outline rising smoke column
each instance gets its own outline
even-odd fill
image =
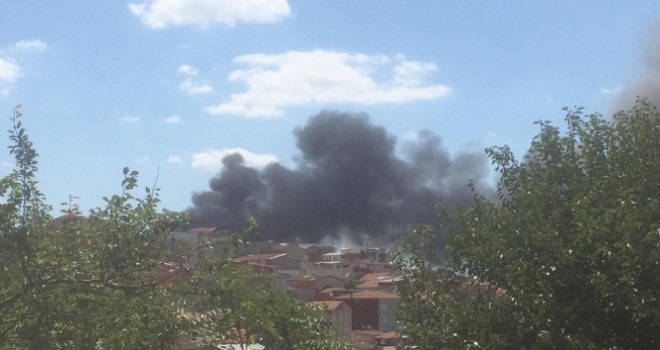
[[[220,229],[237,229],[242,227],[249,216],[255,216],[260,224],[261,239],[318,241],[325,237],[335,237],[339,234],[348,234],[360,239],[367,238],[374,242],[386,242],[403,233],[406,224],[415,223],[438,224],[439,219],[434,208],[440,198],[450,207],[469,202],[471,196],[466,180],[471,179],[482,185],[489,176],[484,154],[462,153],[452,158],[442,146],[440,137],[428,131],[417,132],[416,140],[406,142],[401,149],[404,156],[397,156],[396,139],[383,128],[372,124],[366,115],[324,111],[310,118],[305,126],[293,132],[301,154],[292,170],[276,163],[260,171],[245,166],[242,157],[236,154],[225,157],[223,170],[210,181],[210,190],[193,194],[190,220],[194,226],[214,226]]]
[[[645,66],[641,76],[638,80],[628,87],[622,90],[615,102],[615,111],[631,109],[638,97],[645,98],[656,106],[660,106],[660,21],[657,21],[648,32],[647,43],[643,57]]]

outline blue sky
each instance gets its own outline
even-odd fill
[[[165,207],[179,211],[189,206],[192,192],[206,190],[209,179],[220,171],[222,155],[240,149],[249,165],[260,166],[274,159],[290,166],[298,153],[292,131],[323,109],[369,113],[371,121],[403,140],[419,129],[429,129],[442,137],[444,146],[453,153],[508,143],[520,157],[536,131],[533,121],[545,118],[561,124],[564,106],[578,105],[607,114],[613,110],[618,95],[648,72],[644,58],[646,47],[660,18],[660,1],[409,1],[215,0],[45,1],[4,1],[0,15],[0,110],[9,119],[14,105],[23,104],[24,122],[40,154],[40,183],[51,204],[56,206],[74,193],[83,212],[102,204],[101,197],[120,192],[121,170],[126,165],[141,172],[141,184],[151,186],[160,167],[158,182]],[[7,151],[1,158],[3,173],[8,172],[12,159]]]

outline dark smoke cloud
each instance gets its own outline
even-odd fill
[[[439,224],[435,207],[440,198],[450,207],[469,202],[472,196],[467,186],[468,179],[472,179],[478,184],[484,184],[488,175],[488,167],[484,154],[462,153],[452,158],[442,146],[440,137],[428,131],[418,132],[416,140],[407,142],[401,147],[403,156],[397,156],[396,139],[383,128],[372,124],[367,116],[324,111],[309,119],[305,126],[294,131],[300,153],[293,170],[278,164],[273,164],[260,171],[245,166],[242,157],[236,154],[225,157],[223,170],[210,181],[210,190],[192,195],[193,206],[190,210],[192,224],[196,226],[214,226],[220,229],[241,229],[249,216],[254,216],[259,220],[261,238],[282,241],[301,239],[305,241],[318,241],[325,237],[336,237],[341,233],[380,242],[389,241],[403,232],[407,223]]]
[[[622,90],[615,102],[615,107],[616,111],[622,110],[626,110],[632,107],[638,97],[646,99],[657,106],[660,106],[660,19],[652,27],[648,33],[647,43],[643,60],[645,67],[641,77],[630,86]]]

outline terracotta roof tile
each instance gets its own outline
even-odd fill
[[[378,289],[378,282],[387,282],[392,283],[396,277],[393,273],[389,272],[380,272],[376,273],[368,273],[363,276],[360,280],[361,284],[357,288],[364,289]]]

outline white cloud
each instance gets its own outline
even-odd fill
[[[434,64],[421,62],[409,61],[404,61],[394,67],[394,83],[401,86],[409,86],[413,87],[422,84],[422,79],[427,75],[435,72],[437,68]]]
[[[44,42],[38,39],[36,40],[22,40],[18,42],[12,47],[11,51],[25,52],[29,51],[42,52],[48,49],[48,45]]]
[[[438,69],[434,63],[408,61],[400,56],[390,57],[383,55],[369,55],[320,50],[312,51],[292,51],[275,55],[258,54],[239,56],[234,61],[247,67],[230,72],[229,82],[244,82],[247,86],[247,91],[240,93],[232,94],[226,102],[205,108],[207,112],[214,114],[231,114],[249,117],[275,117],[281,115],[285,107],[308,104],[329,104],[338,103],[361,104],[405,103],[420,100],[437,99],[448,95],[453,91],[449,86],[438,84],[424,84],[424,78]],[[389,77],[383,79],[383,72]]]
[[[609,88],[603,88],[601,89],[601,93],[607,95],[615,95],[622,91],[622,87],[618,86],[617,87]]]
[[[120,118],[120,122],[132,124],[137,123],[141,120],[139,119],[141,118],[129,115],[123,116],[125,117]]]
[[[0,57],[0,81],[12,83],[21,75],[21,68],[15,59],[11,57],[6,56],[22,52],[27,52],[31,51],[40,52],[46,50],[48,47],[45,42],[38,40],[22,40],[8,48],[4,48],[0,49],[0,53],[6,57]],[[9,89],[5,88],[5,89],[0,90],[0,96],[5,96],[9,93]]]
[[[0,57],[0,80],[7,82],[13,82],[17,79],[21,72],[21,68],[13,59],[9,58],[4,59]]]
[[[144,163],[149,161],[150,159],[151,158],[147,156],[143,156],[143,157],[138,158],[134,161],[137,163]]]
[[[182,158],[179,156],[173,155],[168,156],[168,157],[166,161],[169,163],[177,164],[182,162]]]
[[[214,92],[213,86],[212,86],[206,82],[196,83],[193,82],[192,79],[186,79],[179,84],[179,89],[189,94],[206,94]]]
[[[236,153],[241,154],[247,167],[262,168],[271,163],[278,162],[278,160],[276,156],[272,154],[257,154],[241,148],[226,148],[228,149],[209,150],[202,152],[193,154],[192,167],[207,170],[218,171],[223,167],[222,160],[225,156]]]
[[[4,89],[0,89],[0,95],[1,97],[5,97],[8,96],[11,90],[8,88],[2,88]]]
[[[287,0],[144,0],[138,3],[129,3],[128,7],[132,13],[140,18],[143,24],[153,29],[160,29],[169,26],[177,26],[190,25],[204,28],[216,23],[232,26],[239,22],[250,23],[263,23],[276,22],[290,15],[291,11]]]
[[[207,82],[194,82],[191,78],[187,78],[181,82],[178,88],[188,94],[206,94],[214,92],[214,87]],[[183,64],[178,67],[177,71],[181,74],[192,77],[199,75],[199,70],[194,67],[187,64]]]
[[[179,66],[177,71],[182,74],[192,76],[197,76],[199,72],[198,69],[197,69],[192,66],[185,64],[183,64]]]
[[[181,124],[183,123],[183,119],[180,117],[175,115],[171,115],[173,116],[168,117],[163,120],[165,124]]]

